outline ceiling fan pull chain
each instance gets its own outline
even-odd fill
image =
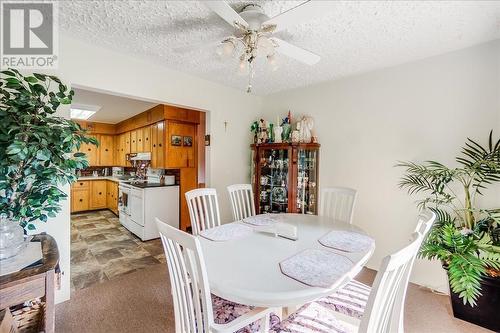
[[[249,62],[249,73],[248,80],[247,93],[251,93],[252,89],[252,81],[254,74],[253,62]]]

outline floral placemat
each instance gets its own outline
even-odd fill
[[[213,241],[225,241],[237,239],[247,236],[253,232],[252,228],[241,223],[234,222],[232,223],[226,224],[213,228],[204,230],[200,232],[200,236]]]
[[[287,276],[295,280],[310,286],[316,287],[329,288],[342,277],[351,270],[354,264],[350,259],[344,256],[325,249],[307,249],[283,261],[279,264],[282,273]]]
[[[372,247],[375,243],[374,239],[367,235],[356,232],[343,230],[333,230],[318,240],[320,244],[327,247],[339,250],[346,252],[362,252],[366,251]]]

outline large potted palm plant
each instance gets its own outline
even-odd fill
[[[456,317],[496,331],[500,331],[500,255],[500,207],[483,208],[479,205],[478,200],[485,192],[487,186],[500,181],[500,139],[495,142],[491,131],[486,146],[468,138],[456,160],[459,166],[449,167],[435,161],[427,161],[422,163],[402,162],[397,165],[406,169],[399,185],[413,195],[418,195],[418,207],[431,209],[437,214],[437,220],[420,250],[420,255],[425,258],[440,260],[448,274],[453,312]]]
[[[61,189],[61,185],[76,181],[75,170],[89,166],[85,154],[76,152],[82,143],[96,143],[95,139],[87,137],[78,124],[55,114],[62,104],[70,104],[74,93],[56,77],[42,74],[23,75],[14,68],[0,72],[0,251],[0,260],[16,255],[23,247],[23,230],[35,230],[35,221],[47,221],[49,217],[54,217],[60,209],[61,202],[68,196]]]

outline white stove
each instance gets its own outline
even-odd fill
[[[144,241],[160,237],[159,236],[155,220],[156,217],[172,226],[179,228],[179,185],[173,185],[166,186],[159,183],[149,183],[149,177],[148,182],[135,184],[127,183],[120,183],[119,188],[119,219],[121,224]]]

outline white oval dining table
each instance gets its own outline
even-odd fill
[[[280,214],[278,218],[282,222],[296,226],[298,239],[294,241],[261,232],[254,232],[242,238],[226,241],[214,241],[198,236],[202,247],[211,292],[218,296],[237,303],[253,306],[272,307],[291,307],[303,304],[332,293],[343,286],[356,276],[373,253],[375,245],[365,251],[358,253],[350,253],[325,247],[319,243],[318,239],[332,230],[350,230],[356,232],[365,233],[356,226],[334,220],[330,218],[313,215],[291,214]],[[295,280],[283,274],[278,263],[306,249],[327,249],[347,257],[354,263],[351,270],[338,279],[329,288],[311,287]]]

